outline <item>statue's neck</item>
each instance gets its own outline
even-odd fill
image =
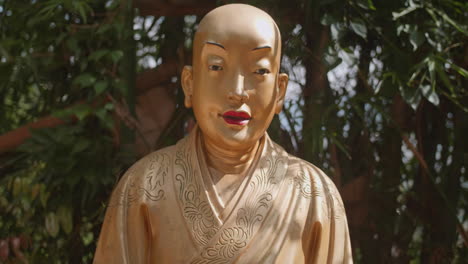
[[[208,140],[202,140],[203,148],[205,152],[206,161],[208,166],[216,170],[222,174],[244,174],[250,166],[254,160],[256,155],[255,155],[258,150],[259,145],[258,141],[252,146],[239,150],[233,150],[222,148],[213,143]]]

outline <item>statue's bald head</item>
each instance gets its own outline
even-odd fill
[[[201,21],[195,35],[193,51],[194,57],[193,65],[196,67],[199,55],[204,45],[208,42],[213,42],[222,45],[227,51],[231,45],[245,45],[249,47],[256,48],[255,43],[248,43],[256,41],[265,44],[262,46],[267,46],[271,47],[274,57],[279,61],[281,54],[281,36],[278,28],[271,16],[262,10],[253,6],[242,4],[229,4],[217,8],[208,13]]]
[[[193,54],[193,67],[185,66],[182,73],[181,82],[184,91],[186,107],[192,107],[196,118],[205,139],[220,148],[231,149],[243,149],[254,146],[265,133],[275,113],[279,113],[282,107],[288,80],[287,74],[279,73],[280,68],[281,40],[279,30],[272,18],[265,12],[252,6],[241,4],[230,4],[215,9],[206,15],[202,20],[195,36]]]

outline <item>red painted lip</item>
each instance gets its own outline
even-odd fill
[[[226,123],[236,125],[245,125],[252,119],[250,115],[248,113],[241,111],[228,111],[224,113],[223,114],[222,116]]]

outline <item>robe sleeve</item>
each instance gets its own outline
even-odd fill
[[[332,198],[338,200],[334,203],[342,209],[335,210],[335,217],[331,220],[332,222],[331,226],[334,230],[331,234],[332,238],[329,240],[334,241],[334,249],[332,250],[333,254],[331,263],[353,264],[353,257],[351,251],[351,242],[349,236],[348,222],[346,218],[346,215],[341,198],[338,193],[338,196]]]
[[[314,166],[311,174],[312,189],[315,194],[309,212],[308,236],[306,258],[306,263],[327,264],[353,264],[350,239],[345,209],[340,195],[333,182],[320,170]]]
[[[353,263],[351,246],[348,225],[345,211],[342,200],[339,194],[335,189],[334,193],[333,190],[330,199],[333,199],[333,209],[334,211],[330,220],[331,221],[330,226],[330,242],[329,261],[328,263],[338,264],[351,264]],[[333,184],[332,188],[337,188]]]
[[[146,229],[147,217],[147,206],[133,195],[135,190],[134,186],[138,186],[139,179],[143,178],[145,172],[146,162],[141,160],[128,170],[114,190],[107,210],[101,231],[93,263],[98,264],[111,263],[115,264],[148,263],[149,257],[147,253],[149,252],[150,240]]]

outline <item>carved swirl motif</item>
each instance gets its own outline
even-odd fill
[[[214,215],[207,201],[201,199],[203,190],[195,178],[197,172],[193,169],[191,159],[190,153],[186,146],[177,150],[175,163],[181,172],[176,174],[175,179],[179,184],[179,199],[182,203],[184,217],[189,225],[195,240],[199,245],[206,245],[211,238],[215,235],[219,228],[216,224]]]
[[[319,196],[321,195],[319,191],[315,187],[313,191],[312,189],[311,180],[309,176],[304,173],[303,171],[299,171],[296,176],[291,179],[292,182],[294,186],[298,189],[299,189],[301,195],[306,198],[309,199],[313,197],[311,196]]]
[[[158,201],[164,198],[164,192],[163,185],[164,185],[166,176],[168,175],[169,169],[170,157],[165,153],[158,153],[152,154],[149,158],[149,167],[148,171],[144,176],[145,180],[143,181],[146,183],[141,186],[135,183],[134,177],[131,177],[130,187],[128,190],[128,205],[138,200],[143,195],[147,198],[152,201]]]
[[[321,201],[320,206],[322,211],[325,216],[329,219],[333,216],[335,219],[339,219],[344,213],[344,207],[341,201],[339,194],[334,186],[333,182],[324,175],[315,177],[312,177],[300,170],[295,177],[291,179],[293,185],[299,190],[301,195],[306,199],[310,199],[315,196],[316,197],[320,197],[319,200]],[[325,192],[325,195],[322,193]]]
[[[126,176],[128,180],[127,187],[118,193],[116,199],[109,203],[108,207],[119,206],[129,206],[139,200],[143,196],[152,201],[159,201],[165,197],[164,187],[165,179],[169,172],[170,158],[166,153],[153,153],[144,164],[139,164],[140,166],[148,166],[148,171],[142,172],[138,171],[139,168],[133,167],[129,169]],[[140,173],[144,173],[144,175],[140,175]]]
[[[238,209],[235,223],[232,227],[228,225],[221,230],[221,234],[215,244],[215,245],[204,248],[200,256],[191,262],[193,264],[203,264],[214,263],[219,264],[232,262],[243,248],[245,248],[252,236],[257,231],[272,205],[273,199],[273,192],[277,192],[279,188],[278,183],[281,182],[283,174],[278,172],[279,166],[285,162],[282,158],[278,157],[275,159],[266,159],[263,164],[259,164],[260,167],[267,167],[259,170],[253,177],[245,194],[247,197],[244,204]]]
[[[336,188],[331,180],[328,179],[328,185],[327,183],[328,192],[328,196],[331,201],[332,205],[333,206],[329,206],[330,210],[329,218],[330,216],[330,219],[332,214],[334,218],[334,219],[338,219],[342,218],[345,214],[345,210],[344,205]],[[333,210],[333,212],[330,211]]]

